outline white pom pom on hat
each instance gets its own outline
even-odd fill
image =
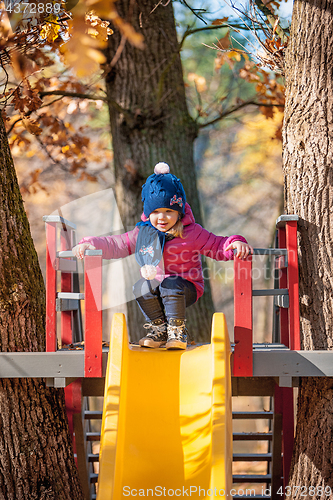
[[[164,162],[160,162],[156,164],[154,168],[154,173],[157,174],[166,174],[170,173],[170,168],[168,164]]]

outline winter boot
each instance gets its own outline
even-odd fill
[[[146,336],[139,340],[139,345],[143,347],[157,348],[166,343],[167,339],[167,324],[160,319],[150,322],[152,323],[147,323],[142,326],[146,329],[149,330]]]
[[[168,321],[167,332],[167,338],[166,349],[186,349],[187,345],[187,330],[185,324],[185,320],[175,319],[171,319]]]

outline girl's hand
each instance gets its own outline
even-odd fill
[[[240,258],[241,259],[246,259],[248,255],[253,253],[253,247],[251,246],[246,243],[239,241],[235,241],[227,246],[225,249],[225,251],[232,249],[236,249],[237,250],[236,257]]]
[[[83,244],[79,244],[72,248],[72,253],[73,251],[74,256],[81,260],[82,260],[84,256],[85,250],[95,250],[96,248],[92,245],[88,243],[81,243]]]

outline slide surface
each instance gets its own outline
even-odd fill
[[[231,488],[232,480],[232,425],[230,359],[230,345],[224,314],[218,313],[213,316],[211,344],[190,346],[184,351],[171,351],[163,348],[155,349],[143,348],[129,344],[125,318],[123,314],[115,314],[112,323],[103,412],[98,489],[97,500],[117,500],[129,497],[165,497],[174,496],[198,498],[226,497]]]

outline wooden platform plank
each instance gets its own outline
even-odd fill
[[[292,378],[321,376],[328,377],[333,377],[333,351],[291,351],[287,349],[271,348],[263,346],[255,348],[253,352],[254,368],[254,377],[233,377],[233,379],[247,380],[251,381],[256,380],[262,384],[264,380],[269,381],[273,378]],[[0,378],[75,378],[84,376],[84,350],[67,350],[63,349],[56,352],[16,352],[12,353],[0,352]],[[105,377],[106,366],[108,354],[107,349],[103,348],[103,365],[102,376]]]

